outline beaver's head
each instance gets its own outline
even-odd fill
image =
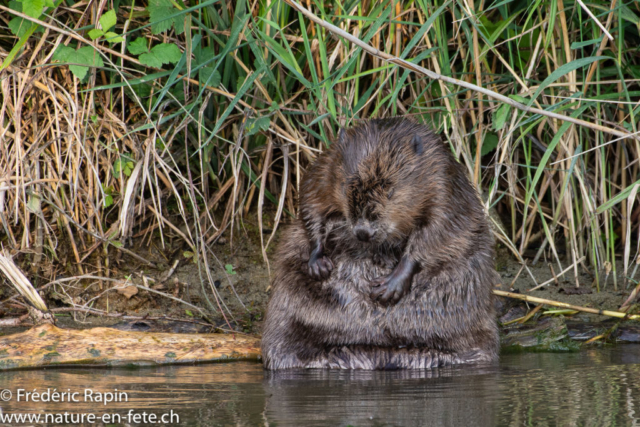
[[[424,175],[421,170],[423,151],[423,145],[418,136],[407,135],[396,140],[374,145],[374,149],[366,156],[361,159],[354,173],[347,177],[344,188],[344,193],[349,211],[345,215],[355,237],[361,242],[374,244],[397,243],[405,239],[417,225],[423,216],[424,195]]]

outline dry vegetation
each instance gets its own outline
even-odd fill
[[[615,286],[637,286],[640,142],[637,137],[640,8],[636,2],[555,0],[302,2],[314,14],[381,52],[467,84],[463,86],[437,80],[371,55],[347,39],[337,37],[283,1],[212,0],[185,4],[182,0],[59,2],[36,6],[34,0],[0,1],[0,244],[24,267],[45,277],[44,283],[59,275],[94,274],[97,278],[113,275],[110,261],[117,252],[145,261],[129,250],[132,239],[165,239],[167,234],[183,240],[187,256],[196,258],[207,278],[213,265],[218,268],[210,245],[224,234],[238,231],[244,215],[256,214],[266,248],[285,215],[295,215],[299,184],[305,168],[342,127],[357,123],[358,119],[401,115],[428,123],[443,135],[483,193],[488,207],[494,207],[505,225],[498,237],[520,259],[526,254],[553,262],[559,271],[582,268],[593,273],[598,290],[611,273]],[[508,97],[512,104],[547,111],[533,115],[494,98],[492,93]],[[614,281],[619,263],[626,277],[624,285]],[[550,113],[583,120],[579,126]],[[486,89],[485,94],[469,89],[472,84]],[[208,293],[216,295],[215,287],[207,284]],[[217,310],[215,300],[205,310]]]

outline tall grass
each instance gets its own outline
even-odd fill
[[[266,249],[284,216],[296,214],[299,184],[306,167],[331,141],[339,129],[367,118],[402,115],[427,123],[441,133],[506,226],[497,236],[519,259],[526,254],[555,263],[561,271],[571,266],[593,272],[598,287],[615,278],[620,258],[628,283],[634,283],[638,260],[638,202],[640,141],[633,137],[621,139],[606,132],[515,109],[486,95],[406,70],[374,56],[304,17],[283,1],[210,0],[196,3],[169,0],[92,2],[70,0],[48,8],[34,19],[22,5],[22,14],[11,15],[6,0],[0,0],[2,70],[0,76],[0,217],[3,229],[2,246],[30,255],[31,262],[68,254],[71,269],[109,271],[109,254],[126,249],[132,237],[150,239],[154,232],[178,234],[209,273],[214,258],[210,243],[238,228],[246,214],[256,213],[261,228],[272,230],[261,242]],[[435,72],[480,86],[524,104],[576,118],[623,133],[637,132],[640,8],[636,2],[594,0],[584,3],[563,0],[447,1],[305,1],[301,3],[319,17],[378,50]],[[124,43],[90,33],[111,8],[117,12],[117,23],[109,30],[124,37]],[[33,35],[16,33],[12,17],[18,16]],[[94,46],[94,58],[77,59],[82,46]],[[77,64],[89,67],[86,77],[78,79]]]

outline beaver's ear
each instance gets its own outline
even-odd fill
[[[420,137],[417,135],[415,135],[412,140],[411,144],[416,154],[421,155],[424,151],[424,144]]]

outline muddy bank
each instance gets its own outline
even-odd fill
[[[580,287],[576,287],[576,276],[573,268],[560,276],[561,268],[555,263],[539,261],[536,265],[528,265],[528,271],[518,262],[514,260],[505,248],[498,247],[497,267],[502,279],[501,290],[512,290],[537,297],[554,300],[580,306],[590,307],[598,309],[618,310],[628,297],[633,289],[633,285],[625,288],[622,262],[617,267],[615,275],[613,271],[607,276],[603,273],[599,278],[599,290],[596,282],[594,273],[585,269],[582,265],[578,266],[577,281]],[[603,317],[580,313],[577,317],[587,317],[591,319],[603,319]],[[561,257],[562,266],[566,269],[571,263]],[[542,287],[538,286],[550,280],[552,282]]]

